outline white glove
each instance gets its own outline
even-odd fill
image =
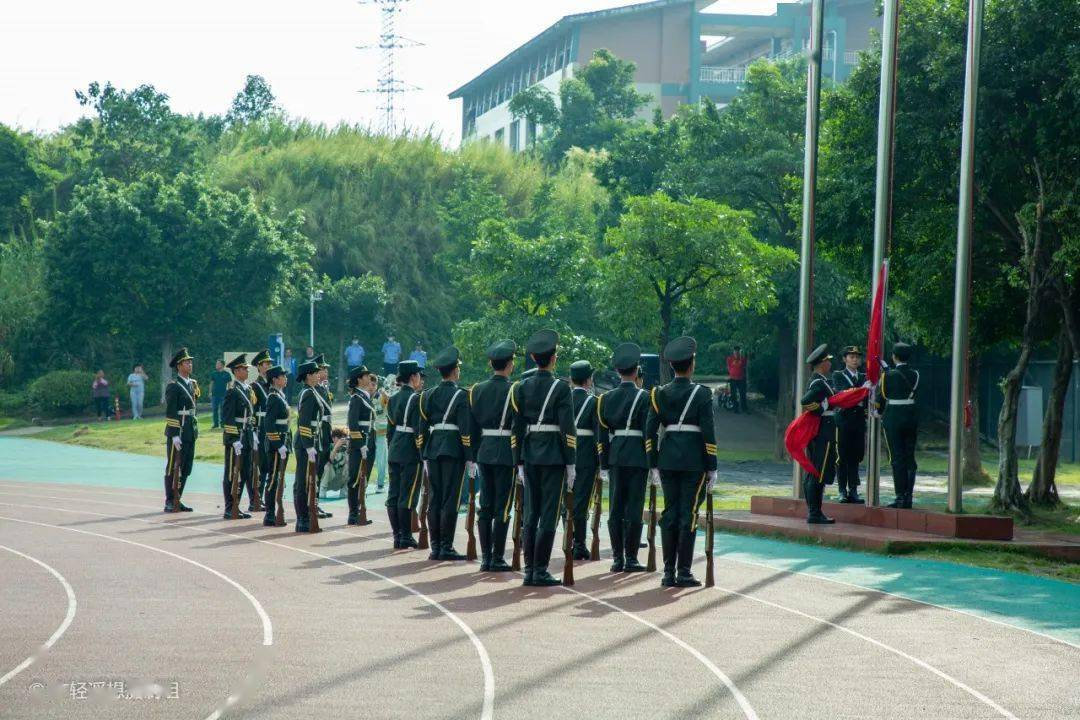
[[[523,465],[517,465],[517,480],[520,485],[525,485],[525,474]]]
[[[655,487],[661,487],[661,479],[659,470],[656,468],[654,468],[649,470],[649,477],[651,484]]]
[[[572,492],[574,483],[576,479],[576,469],[575,465],[566,465],[566,476],[567,490]]]
[[[863,383],[861,387],[868,390],[873,388],[873,384],[868,380]]]
[[[234,451],[234,455],[238,456],[242,453],[243,447],[243,443],[240,439],[231,444]]]
[[[475,479],[478,474],[478,468],[477,464],[473,461],[466,461],[466,471],[468,476]]]
[[[599,476],[602,482],[610,482],[610,474],[608,470],[601,469],[599,472]]]
[[[317,462],[317,450],[313,447],[307,449],[307,456],[309,462]]]
[[[711,493],[715,485],[716,480],[717,476],[717,471],[713,470],[707,472],[707,491]]]
[[[820,404],[823,411],[827,411],[829,406],[828,399],[826,398],[822,400]]]
[[[366,460],[368,457],[369,451],[367,446],[366,445],[362,447],[361,448],[360,452],[362,459]]]
[[[179,435],[172,437],[172,443],[173,447],[176,451],[180,451],[182,446],[182,442],[180,436]]]
[[[283,445],[278,448],[278,453],[281,458],[284,459],[287,457],[288,451],[286,446]]]

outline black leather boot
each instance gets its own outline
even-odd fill
[[[428,559],[436,561],[443,559],[442,555],[443,551],[442,535],[441,531],[440,518],[438,513],[429,511],[427,519],[430,551]]]
[[[808,475],[804,480],[804,492],[808,509],[807,520],[807,524],[831,524],[835,522],[832,518],[827,517],[822,511],[821,508],[824,490],[824,486],[818,479]]]
[[[400,535],[401,549],[409,549],[417,547],[417,542],[412,533],[411,524],[411,517],[412,513],[411,508],[398,508],[398,524]]]
[[[678,552],[678,534],[677,530],[668,530],[661,528],[661,537],[663,561],[664,567],[661,581],[661,585],[667,587],[671,587],[675,586],[675,575]]]
[[[534,556],[533,586],[549,586],[562,585],[561,581],[551,575],[548,571],[548,567],[554,543],[555,533],[551,531],[545,531],[538,534]]]
[[[535,567],[534,563],[535,547],[535,530],[531,528],[522,528],[522,545],[524,560],[524,573],[523,586],[530,586],[534,585],[534,581]]]
[[[696,536],[696,532],[690,528],[679,534],[676,564],[677,568],[677,575],[675,581],[676,587],[694,587],[701,586],[701,582],[694,577],[691,570]]]
[[[493,524],[492,534],[491,561],[489,569],[493,572],[508,572],[512,571],[511,566],[504,560],[506,538],[509,530],[509,524],[496,520]]]
[[[492,544],[491,521],[487,519],[479,519],[477,523],[477,531],[481,552],[481,561],[480,570],[485,572],[491,570]]]
[[[613,556],[613,561],[609,571],[613,572],[622,572],[624,569],[624,527],[622,522],[617,522],[609,521],[608,526]]]
[[[640,547],[643,525],[640,523],[630,523],[627,528],[625,542],[625,555],[624,572],[630,573],[635,572],[645,572],[648,568],[638,562],[637,555]]]
[[[399,515],[397,508],[387,508],[388,518],[392,529],[394,541],[394,549],[402,549],[401,538],[398,519]]]

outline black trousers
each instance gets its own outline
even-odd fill
[[[513,506],[514,466],[480,464],[479,469],[479,491],[478,532],[482,555],[502,558],[505,551],[505,544]]]
[[[661,470],[661,483],[664,495],[664,509],[659,519],[665,572],[672,572],[676,567],[688,573],[693,562],[693,554],[696,537],[698,511],[705,498],[707,490],[707,474],[703,471],[687,471]]]
[[[362,456],[362,448],[349,449],[347,470],[348,474],[346,487],[349,516],[353,517],[358,515],[360,504],[360,494],[365,491],[374,460],[373,453],[369,453],[369,457],[365,460]]]
[[[820,512],[824,493],[824,486],[833,484],[835,478],[837,454],[835,442],[835,428],[832,422],[826,423],[823,419],[821,428],[818,433],[807,448],[807,454],[815,468],[820,470],[820,478],[814,476],[810,473],[804,473],[803,487],[809,513],[814,514]]]
[[[407,510],[411,511],[417,508],[422,487],[422,466],[420,461],[405,463],[388,463],[389,481],[386,504],[387,509]]]
[[[182,438],[182,446],[179,452],[174,448],[171,437],[166,437],[167,462],[164,479],[165,499],[166,505],[173,505],[176,500],[173,496],[172,480],[174,469],[179,468],[181,494],[192,469],[195,450],[195,441],[194,437]]]
[[[231,513],[232,507],[231,474],[236,467],[239,471],[239,478],[238,499],[242,499],[246,490],[249,506],[254,505],[253,472],[253,462],[254,450],[246,444],[239,455],[235,455],[231,442],[224,447],[225,458],[223,470],[223,491],[225,514]]]
[[[431,490],[428,518],[428,523],[432,546],[448,550],[452,547],[462,496],[465,489],[465,463],[463,459],[442,457],[428,460],[429,477]]]
[[[296,525],[298,529],[306,529],[310,522],[308,501],[307,478],[308,467],[310,463],[306,449],[298,446],[296,453],[296,464],[294,478],[293,494],[294,508],[296,515]],[[317,474],[312,480],[317,485]]]
[[[272,519],[275,517],[277,504],[277,482],[285,484],[285,474],[288,462],[288,452],[285,458],[281,458],[278,452],[274,451],[268,453],[269,460],[266,466],[267,478],[262,487],[265,516]]]
[[[885,435],[893,473],[894,490],[898,498],[905,498],[910,501],[915,483],[917,467],[915,454],[918,431],[917,420],[884,424]]]
[[[627,558],[636,559],[641,538],[643,514],[645,504],[647,477],[647,468],[621,466],[612,466],[610,470],[609,509],[608,528],[614,555],[618,557],[624,554]]]
[[[593,501],[597,483],[601,483],[597,470],[597,465],[591,464],[577,465],[573,499],[574,542],[579,547],[586,544],[587,536],[586,532],[590,503]]]
[[[747,382],[745,378],[740,380],[730,380],[730,387],[736,406],[736,411],[740,411],[744,413],[748,412],[747,401]]]
[[[256,449],[253,456],[253,460],[256,466],[253,470],[252,476],[257,481],[255,484],[255,494],[264,497],[265,493],[265,489],[270,480],[271,472],[273,461],[264,437],[260,437],[257,442]]]
[[[565,465],[542,465],[526,464],[525,469],[524,514],[522,529],[523,546],[526,570],[546,571],[552,551],[556,528],[563,509],[563,495],[565,487]]]
[[[866,421],[856,419],[837,424],[836,435],[836,440],[838,451],[838,460],[836,468],[836,478],[839,492],[841,496],[850,493],[856,493],[860,483],[859,468],[865,456],[866,430]]]

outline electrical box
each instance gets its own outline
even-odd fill
[[[1020,394],[1018,411],[1016,444],[1019,446],[1038,447],[1041,442],[1042,424],[1044,412],[1042,387],[1037,386],[1022,386]]]

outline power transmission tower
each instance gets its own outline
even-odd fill
[[[404,93],[421,89],[400,80],[396,75],[395,56],[396,50],[423,45],[397,33],[395,25],[395,16],[404,10],[404,5],[411,0],[358,0],[359,5],[372,5],[379,8],[381,15],[381,30],[378,44],[358,46],[361,50],[377,49],[381,51],[381,60],[380,73],[375,87],[359,91],[363,93],[374,93],[382,96],[378,110],[382,113],[382,132],[391,136],[395,135],[398,129],[395,114],[396,98]]]

